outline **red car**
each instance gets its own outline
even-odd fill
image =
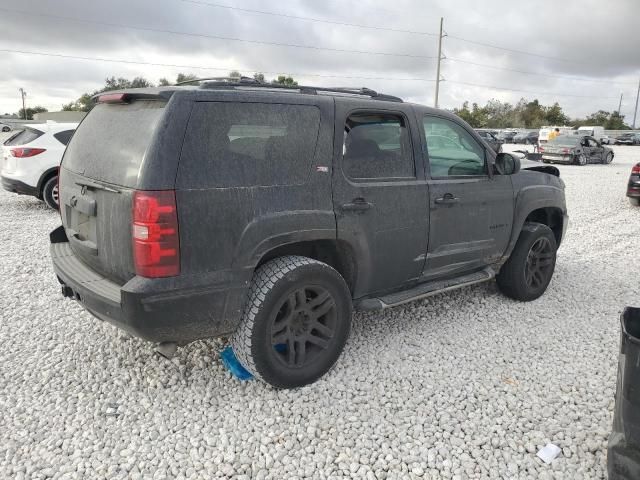
[[[640,206],[640,163],[637,163],[632,169],[628,184],[627,195],[632,205],[636,206]]]

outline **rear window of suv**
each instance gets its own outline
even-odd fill
[[[128,187],[135,187],[141,166],[155,130],[163,114],[166,103],[159,101],[136,101],[130,104],[97,104],[79,126],[68,145],[62,164],[65,168],[90,178]]]
[[[300,184],[306,180],[315,151],[320,121],[320,112],[316,106],[280,104],[207,102],[197,102],[192,111],[182,151],[178,175],[178,184],[190,188],[269,186]]]
[[[4,145],[8,146],[21,145],[25,145],[35,140],[45,133],[41,131],[33,128],[25,128],[24,130],[15,134],[5,141]]]

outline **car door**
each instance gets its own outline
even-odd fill
[[[511,176],[495,175],[489,169],[489,160],[494,154],[480,143],[462,123],[451,118],[428,114],[421,118],[425,159],[427,157],[430,210],[429,243],[423,276],[428,279],[454,275],[478,269],[497,261],[506,250],[512,229],[514,197]]]
[[[589,163],[603,163],[603,157],[604,149],[600,143],[593,138],[587,138],[587,140],[590,152],[589,153]]]
[[[339,243],[350,246],[355,258],[357,277],[353,293],[354,299],[372,293],[394,290],[419,278],[423,268],[428,237],[428,187],[425,179],[422,158],[418,155],[420,140],[410,107],[403,105],[390,109],[377,107],[381,102],[372,102],[376,107],[364,110],[351,108],[351,102],[336,101],[335,166],[333,170],[333,197]]]

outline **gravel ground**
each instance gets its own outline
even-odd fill
[[[153,355],[150,346],[90,317],[75,302],[62,299],[48,259],[48,232],[59,223],[58,216],[34,199],[0,192],[0,339],[0,478],[287,478],[561,478],[566,479],[605,478],[606,443],[611,424],[621,308],[638,303],[637,274],[628,267],[636,263],[639,209],[632,209],[623,195],[632,163],[640,161],[640,147],[615,147],[616,157],[611,166],[560,167],[566,185],[571,222],[550,289],[540,300],[525,304],[507,300],[491,283],[441,295],[383,313],[355,315],[352,338],[336,368],[316,384],[294,391],[277,391],[259,382],[238,382],[222,367],[218,355],[224,344],[218,340],[196,342],[181,350],[172,363]],[[549,441],[563,448],[561,456],[548,466],[535,457],[536,451]]]

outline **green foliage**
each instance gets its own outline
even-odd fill
[[[193,74],[187,74],[179,73],[176,79],[176,83],[177,83],[185,82],[195,80],[199,77]]]
[[[261,83],[265,83],[265,78],[264,74],[260,73],[255,73],[253,76],[254,80],[255,80]]]
[[[291,76],[279,75],[277,78],[272,80],[271,84],[276,84],[288,86],[297,86],[298,82],[294,80]]]
[[[567,125],[579,126],[584,125],[602,125],[607,129],[615,130],[629,128],[624,122],[624,116],[620,116],[618,112],[611,113],[602,111],[597,112],[583,119],[573,121],[563,112],[562,108],[557,102],[550,106],[544,106],[536,99],[529,101],[523,98],[514,106],[508,103],[493,99],[487,102],[486,106],[480,107],[475,103],[469,109],[469,102],[464,102],[461,108],[456,108],[452,111],[475,128],[510,128],[508,127],[535,129],[547,125],[554,125],[558,126]]]
[[[576,119],[571,124],[576,127],[587,125],[603,126],[607,130],[625,130],[630,129],[629,125],[625,124],[624,121],[625,116],[620,114],[618,111],[610,112],[600,110],[591,114],[584,119]]]
[[[34,114],[39,113],[43,113],[48,111],[49,110],[41,106],[36,106],[34,107],[27,107],[26,112],[27,113],[26,118],[28,120],[33,120],[33,118]],[[25,118],[24,113],[24,109],[21,108],[18,113],[19,118],[23,119]]]

